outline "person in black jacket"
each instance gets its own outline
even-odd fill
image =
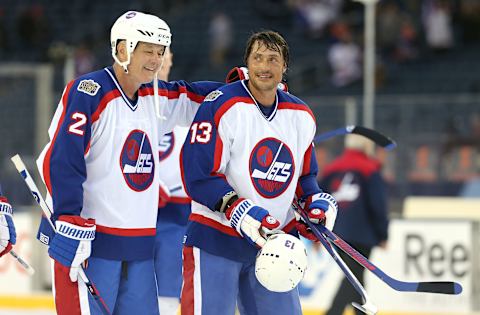
[[[351,134],[346,136],[345,143],[345,149],[342,155],[326,166],[323,172],[319,186],[334,196],[338,203],[339,211],[334,232],[368,258],[374,246],[379,246],[385,249],[388,236],[388,227],[389,221],[387,207],[386,184],[381,175],[381,163],[368,155],[373,151],[374,143],[363,137]],[[326,315],[342,315],[345,307],[353,301],[362,302],[359,296],[346,278],[344,278]],[[364,276],[363,267],[339,250],[339,254],[361,283],[364,284]],[[359,310],[355,310],[357,315],[362,314]]]

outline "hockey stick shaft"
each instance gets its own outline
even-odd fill
[[[34,268],[18,255],[15,251],[11,250],[9,253],[19,264],[30,276],[34,274],[35,272]]]
[[[363,286],[344,262],[324,235],[317,230],[311,227],[313,224],[308,218],[305,212],[301,210],[299,206],[294,201],[294,208],[311,229],[313,233],[322,244],[323,246],[331,256],[342,271],[347,279],[362,298],[363,306],[356,303],[352,303],[355,307],[367,314],[376,314],[377,308],[370,300]]]
[[[371,140],[385,149],[390,150],[395,149],[396,145],[395,141],[375,130],[360,126],[350,125],[348,126],[329,131],[315,136],[313,142],[318,143],[325,141],[336,136],[350,134],[354,134],[361,135]]]
[[[372,303],[370,301],[367,294],[365,289],[345,263],[337,253],[333,247],[325,237],[320,233],[314,233],[315,235],[340,268],[344,274],[347,279],[358,293],[361,296],[363,305],[360,305],[356,303],[352,303],[355,307],[367,314],[376,314],[377,310],[376,306]]]
[[[55,226],[51,220],[52,210],[48,206],[42,196],[38,188],[27,169],[20,156],[17,154],[11,158],[12,161],[28,187],[32,195],[42,210],[47,219],[54,231],[56,231]],[[79,274],[86,286],[88,291],[94,299],[104,315],[109,315],[111,314],[107,306],[92,282],[88,278],[83,268],[79,268]]]
[[[459,283],[446,281],[434,282],[406,282],[394,279],[386,274],[369,260],[330,230],[320,224],[315,224],[308,221],[307,222],[312,231],[316,231],[323,235],[332,242],[339,248],[346,253],[359,264],[371,272],[393,289],[398,291],[413,292],[422,292],[444,294],[460,294],[462,291],[462,287]]]

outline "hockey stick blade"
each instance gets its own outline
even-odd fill
[[[371,140],[380,146],[387,150],[393,150],[396,146],[395,141],[375,130],[361,126],[350,125],[348,126],[329,131],[315,136],[313,142],[318,143],[325,141],[336,136],[350,134],[354,134],[361,135]]]
[[[322,244],[323,246],[334,260],[342,271],[347,279],[351,284],[357,292],[361,296],[363,304],[362,305],[352,301],[352,305],[359,310],[369,315],[374,315],[378,312],[378,308],[372,303],[366,291],[363,286],[358,280],[353,273],[337,253],[328,239],[315,228],[311,228],[313,233]],[[307,222],[307,225],[313,224],[308,218],[307,214],[301,209],[296,200],[295,199],[292,205],[296,213],[301,216],[304,221]]]
[[[389,276],[371,262],[342,239],[322,225],[309,222],[307,222],[312,230],[317,230],[333,243],[336,246],[346,253],[359,264],[371,272],[393,289],[398,291],[411,292],[420,292],[442,294],[458,295],[463,291],[461,284],[454,282],[443,281],[435,282],[406,282],[395,279]]]
[[[49,222],[54,231],[56,231],[55,227],[51,219],[52,211],[48,206],[45,201],[41,195],[39,190],[33,179],[27,169],[20,156],[17,154],[11,158],[11,159],[20,175],[21,175],[25,183],[26,184],[35,200],[42,210]],[[84,269],[80,267],[79,271],[79,275],[85,284],[89,293],[90,293],[93,299],[95,300],[101,311],[105,315],[111,315],[108,307],[94,285],[89,279],[85,273]]]
[[[352,302],[352,305],[356,308],[368,315],[374,315],[378,312],[378,308],[373,304],[362,284],[358,280],[341,258],[336,252],[333,247],[325,237],[325,236],[320,233],[317,234],[315,230],[312,230],[316,236],[320,241],[324,247],[334,260],[343,272],[345,276],[362,298],[363,304]]]

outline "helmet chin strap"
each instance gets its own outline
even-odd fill
[[[158,73],[163,66],[163,64],[164,60],[162,56],[162,60],[160,66],[156,72],[154,78],[153,84],[154,92],[154,100],[156,115],[158,119],[162,120],[166,120],[166,118],[163,114],[162,108],[160,108],[159,92],[158,85]]]

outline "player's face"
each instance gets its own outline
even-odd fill
[[[253,86],[260,91],[276,90],[278,83],[282,81],[282,76],[285,70],[285,62],[281,52],[269,49],[263,44],[257,41],[253,44],[251,52],[247,60],[247,64],[249,72],[249,78]]]
[[[137,46],[131,56],[131,60],[128,68],[131,75],[140,83],[146,83],[151,82],[154,78],[155,74],[161,67],[165,50],[165,46],[154,44],[139,42]]]

